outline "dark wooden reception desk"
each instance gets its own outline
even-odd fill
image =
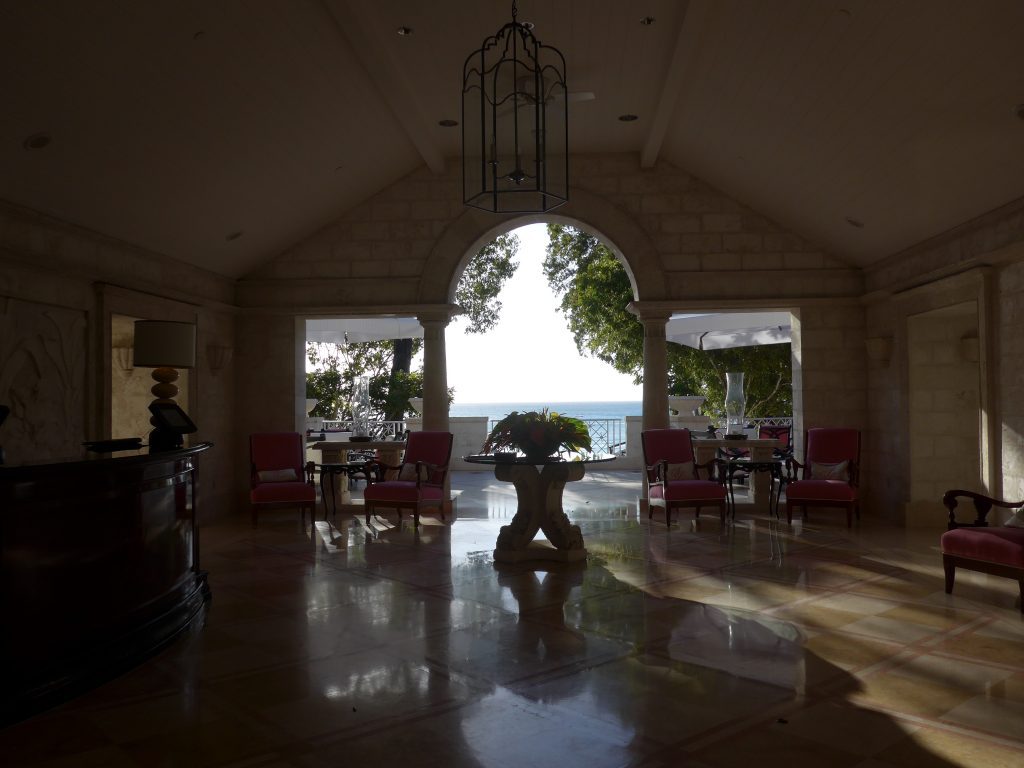
[[[209,443],[161,453],[0,467],[0,670],[3,724],[22,718],[108,679],[144,660],[202,619],[210,593],[200,564],[195,498],[196,465],[199,455],[213,447]]]

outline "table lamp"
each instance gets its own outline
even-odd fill
[[[195,367],[196,327],[190,323],[170,321],[142,320],[134,322],[134,367],[153,367],[152,377],[156,382],[151,389],[154,399],[153,403],[173,403],[179,388],[173,383],[180,377],[177,369]],[[159,448],[165,441],[155,418],[151,418],[150,422],[155,428],[150,435],[151,452],[155,444]],[[178,440],[179,436],[175,435],[173,440]]]

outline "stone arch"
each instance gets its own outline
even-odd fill
[[[661,262],[647,233],[626,213],[606,199],[585,190],[573,188],[568,203],[551,213],[501,216],[467,207],[446,229],[433,248],[424,266],[417,300],[424,304],[453,304],[458,277],[472,256],[485,244],[503,232],[532,223],[560,222],[581,228],[599,238],[608,246],[626,269],[633,289],[634,299],[651,301],[666,298]]]

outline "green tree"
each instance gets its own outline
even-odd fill
[[[566,318],[579,352],[605,361],[621,372],[631,374],[636,382],[642,381],[643,361],[643,326],[626,307],[633,297],[627,273],[612,253],[592,235],[565,225],[548,224],[549,242],[544,263],[544,272],[550,286],[560,296],[560,308]],[[727,371],[743,371],[747,413],[750,417],[791,415],[792,408],[790,344],[783,344],[705,351],[668,343],[669,393],[703,395],[706,399],[704,409],[709,415],[723,416]]]
[[[502,304],[497,298],[503,285],[514,273],[518,266],[516,256],[520,242],[518,236],[511,232],[502,235],[483,247],[468,263],[456,288],[455,299],[457,304],[462,307],[470,322],[465,333],[484,333],[492,329],[499,320]]]
[[[307,343],[307,357],[315,370],[307,372],[306,397],[319,400],[311,415],[332,419],[351,419],[353,415],[353,396],[356,380],[363,375],[369,377],[371,419],[397,421],[409,414],[408,398],[423,396],[423,371],[411,369],[412,360],[422,347],[420,339],[396,339],[374,342],[339,344]],[[456,300],[470,319],[466,333],[482,333],[497,325],[502,305],[497,297],[502,287],[519,266],[516,257],[520,239],[513,233],[505,233],[483,247],[467,264],[456,290]]]

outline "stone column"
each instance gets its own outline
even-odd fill
[[[420,313],[417,318],[424,328],[424,367],[422,429],[426,431],[449,431],[449,413],[445,335],[445,329],[451,318],[450,310],[446,308],[442,310]]]
[[[644,329],[643,362],[643,416],[642,425],[644,430],[669,427],[668,379],[666,324],[671,314],[666,311],[641,310],[638,314]]]

